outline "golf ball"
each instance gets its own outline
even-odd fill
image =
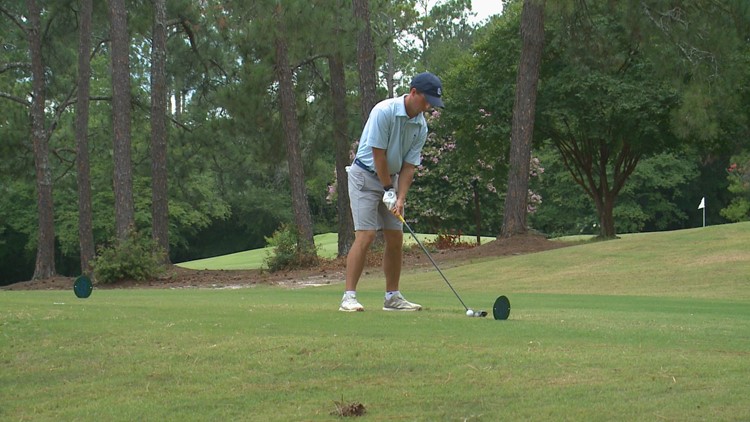
[[[474,316],[474,311],[470,309],[469,309],[466,311],[466,315],[470,317]]]

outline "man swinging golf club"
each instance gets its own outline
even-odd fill
[[[413,77],[409,93],[403,96],[382,101],[373,108],[363,130],[355,159],[348,173],[348,188],[355,231],[355,239],[347,257],[346,286],[339,310],[347,312],[363,311],[364,307],[357,300],[356,289],[366,261],[366,254],[375,237],[377,230],[383,230],[385,245],[383,264],[386,286],[383,311],[421,311],[421,305],[407,301],[399,291],[399,285],[402,261],[403,226],[397,215],[403,216],[406,195],[412,183],[416,167],[420,165],[422,149],[427,137],[427,126],[423,113],[434,107],[443,107],[441,81],[433,74],[426,72]]]

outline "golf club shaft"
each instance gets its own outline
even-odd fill
[[[440,269],[425,247],[417,237],[415,233],[404,219],[400,214],[395,214],[408,230],[411,234],[414,239],[424,252],[425,254],[442,277],[445,282],[455,295],[463,306],[468,312],[468,308],[469,309]]]

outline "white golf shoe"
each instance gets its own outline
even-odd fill
[[[420,311],[422,308],[422,306],[418,304],[409,302],[399,293],[384,301],[383,311]]]
[[[359,303],[355,295],[350,295],[345,293],[342,299],[339,311],[348,312],[360,312],[364,311],[364,307]]]

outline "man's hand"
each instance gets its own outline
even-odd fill
[[[397,200],[397,196],[394,188],[391,188],[384,192],[383,200],[382,200],[388,210],[393,210],[396,206]]]

